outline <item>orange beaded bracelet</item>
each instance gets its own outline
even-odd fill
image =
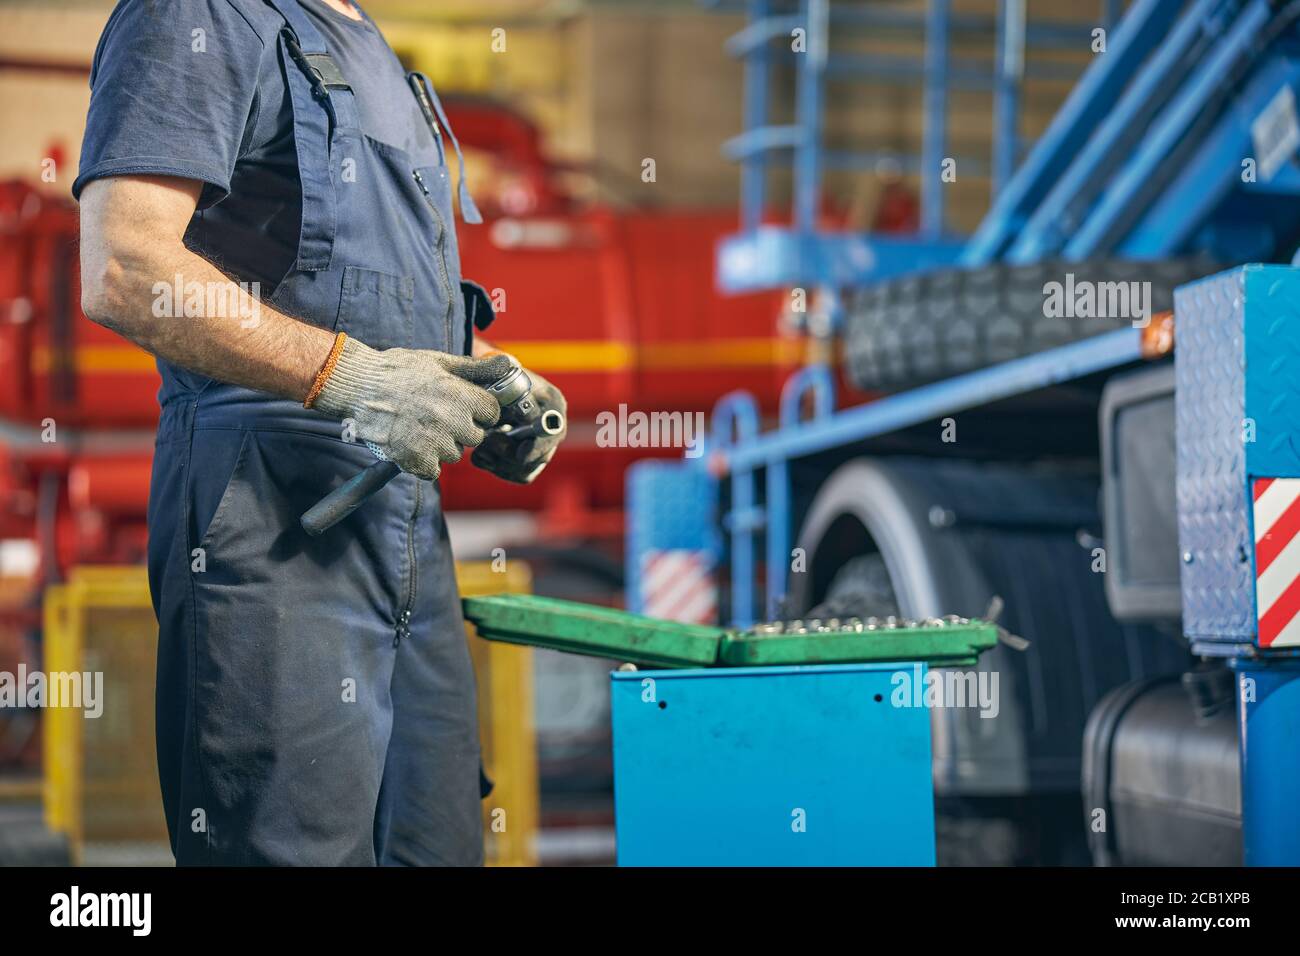
[[[340,331],[337,335],[325,362],[315,377],[312,387],[303,404],[305,408],[312,408],[339,360],[347,337],[346,333]]]

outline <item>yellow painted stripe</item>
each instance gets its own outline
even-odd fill
[[[74,366],[77,371],[104,374],[139,374],[153,372],[155,368],[154,359],[150,354],[136,347],[128,345],[110,346],[84,346],[76,348],[73,354]],[[49,373],[53,365],[51,350],[46,347],[37,347],[33,353],[34,370],[39,374]]]
[[[638,366],[646,371],[725,367],[755,367],[799,363],[804,357],[806,343],[799,339],[771,337],[649,343],[637,348],[621,343],[597,340],[535,341],[513,340],[493,341],[493,346],[514,355],[523,365],[540,371],[561,372],[595,372],[621,370]]]
[[[728,367],[762,367],[777,364],[795,364],[804,360],[807,343],[797,338],[755,337],[711,340],[648,343],[638,349],[625,343],[602,340],[567,340],[559,341],[517,340],[493,341],[493,346],[514,355],[522,364],[540,371],[594,373],[640,368],[646,371]],[[79,346],[73,355],[75,369],[80,372],[103,374],[151,374],[155,369],[153,357],[141,349],[125,345]],[[46,375],[52,368],[52,351],[39,346],[33,353],[34,371]]]
[[[659,369],[708,367],[762,366],[799,362],[803,357],[805,344],[802,340],[781,338],[755,338],[751,339],[727,339],[692,342],[648,343],[640,349],[641,364],[644,368]]]
[[[509,353],[525,366],[541,371],[562,372],[597,372],[626,369],[635,365],[635,350],[622,343],[599,340],[541,341],[500,341],[491,339],[492,347]]]

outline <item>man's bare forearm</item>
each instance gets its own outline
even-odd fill
[[[118,259],[110,268],[116,271],[111,296],[92,318],[120,333],[146,350],[178,366],[225,382],[301,401],[305,397],[330,348],[333,336],[327,331],[283,315],[263,303],[248,289],[233,282],[200,256],[187,251],[163,256],[144,256],[135,261]],[[209,301],[227,304],[212,315],[191,306],[187,315],[186,301],[195,302],[200,295],[205,306]]]
[[[232,281],[213,265],[183,246],[183,236],[198,193],[183,180],[157,180],[144,189],[108,180],[89,183],[82,197],[82,244],[83,308],[90,319],[115,331],[168,362],[220,381],[302,401],[331,348],[333,334],[283,314],[262,303],[257,287]]]

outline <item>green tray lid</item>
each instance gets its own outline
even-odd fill
[[[665,667],[705,667],[717,664],[719,646],[725,632],[722,628],[656,619],[605,607],[531,595],[505,594],[463,598],[464,616],[474,623],[480,636],[492,640],[537,646],[573,653]]]
[[[746,631],[657,619],[600,606],[530,595],[505,594],[463,598],[464,615],[486,639],[662,667],[760,666],[924,661],[936,666],[974,666],[980,654],[998,641],[998,626],[984,621],[950,617],[916,622],[889,618],[811,620],[765,624]]]

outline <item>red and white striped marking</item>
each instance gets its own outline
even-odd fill
[[[649,616],[689,623],[711,624],[717,621],[717,591],[712,572],[712,560],[706,552],[682,549],[647,551],[643,556],[640,582],[643,613]]]
[[[1259,645],[1267,647],[1300,646],[1300,479],[1276,479],[1262,478],[1253,481],[1256,595]]]

